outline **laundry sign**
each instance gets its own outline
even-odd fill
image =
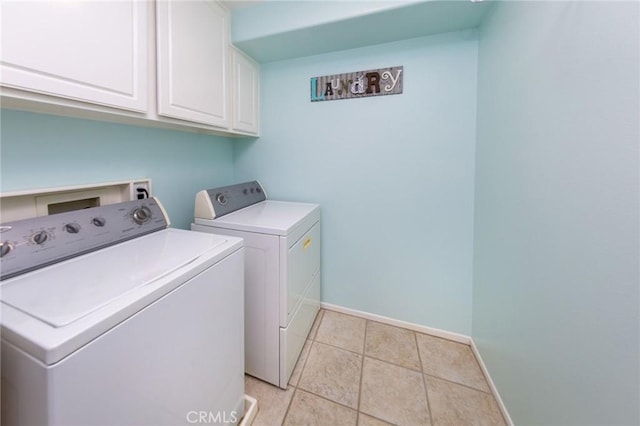
[[[345,99],[384,95],[401,94],[403,89],[403,66],[385,68],[319,77],[315,77],[311,78],[311,102]]]

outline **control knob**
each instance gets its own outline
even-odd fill
[[[35,243],[39,245],[44,244],[49,239],[49,235],[46,231],[42,230],[35,233],[31,236],[31,240]]]
[[[69,233],[74,234],[80,233],[79,232],[81,228],[79,224],[75,223],[69,223],[65,225],[64,226],[64,230]]]
[[[105,226],[106,222],[106,221],[104,218],[100,217],[96,217],[91,220],[91,222],[92,224],[97,227],[101,227]]]
[[[133,210],[132,216],[134,221],[134,222],[140,225],[143,224],[151,219],[152,215],[152,213],[150,209],[146,206],[142,206]]]
[[[222,205],[226,205],[227,204],[227,200],[226,196],[222,193],[218,193],[216,196],[216,200]]]
[[[10,253],[13,248],[13,246],[7,241],[4,242],[3,241],[0,247],[0,257],[3,257],[9,253]]]

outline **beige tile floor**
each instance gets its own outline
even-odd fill
[[[374,425],[506,425],[502,415],[479,366],[469,346],[409,330],[327,310],[321,310],[318,315],[292,375],[288,389],[283,390],[249,376],[245,380],[245,392],[258,400],[258,413],[253,422],[253,426],[296,425],[313,426]]]

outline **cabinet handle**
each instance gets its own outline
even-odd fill
[[[308,237],[303,244],[303,249],[305,250],[310,246],[312,241],[311,237]]]

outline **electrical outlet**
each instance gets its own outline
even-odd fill
[[[134,197],[137,199],[142,199],[149,198],[151,195],[150,187],[150,183],[148,182],[137,182],[133,184],[134,190]]]

